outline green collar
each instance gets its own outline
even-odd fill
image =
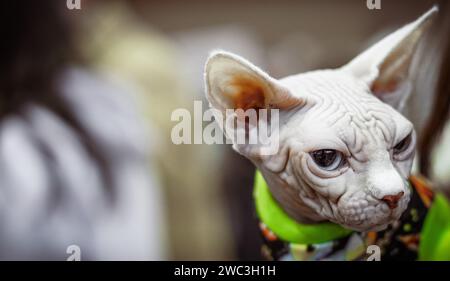
[[[308,225],[309,224],[301,224],[289,217],[272,196],[268,186],[261,173],[257,171],[255,176],[255,180],[253,196],[255,201],[256,209],[259,219],[279,238],[287,242],[298,244],[318,244],[345,237],[353,232],[344,228],[336,224],[328,222]]]

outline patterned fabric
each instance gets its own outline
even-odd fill
[[[367,260],[371,253],[367,253],[368,246],[373,245],[377,245],[381,251],[381,260],[417,260],[420,236],[423,224],[429,208],[433,200],[434,195],[429,184],[425,179],[418,176],[410,176],[410,183],[412,190],[412,196],[409,206],[400,219],[392,224],[385,230],[381,232],[368,232],[364,233],[354,232],[343,238],[338,239],[318,244],[307,244],[307,245],[291,243],[280,239],[262,222],[259,224],[264,241],[262,252],[263,256],[270,260],[297,260],[301,261],[316,260]]]

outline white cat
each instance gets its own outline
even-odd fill
[[[259,145],[234,144],[234,148],[253,162],[263,175],[272,194],[288,215],[302,223],[329,221],[337,223],[347,228],[359,231],[380,231],[399,218],[407,207],[410,197],[408,178],[414,156],[416,138],[413,125],[396,110],[402,107],[412,88],[409,71],[418,44],[437,9],[434,7],[418,19],[388,36],[358,56],[345,66],[337,69],[313,71],[276,80],[246,60],[236,55],[222,51],[214,52],[208,60],[205,70],[206,92],[211,106],[223,112],[227,109],[274,108],[279,109],[279,152],[272,156],[261,155]]]

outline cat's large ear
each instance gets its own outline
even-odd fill
[[[206,94],[211,106],[223,112],[227,109],[241,109],[245,110],[253,108],[254,109],[273,108],[282,109],[294,106],[302,102],[297,98],[293,97],[290,93],[288,89],[279,84],[277,80],[271,77],[263,71],[246,60],[236,55],[222,51],[218,51],[211,54],[206,64],[205,71]]]
[[[431,22],[438,10],[439,9],[435,6],[415,21],[401,28],[383,39],[358,56],[341,69],[348,71],[358,78],[366,82],[375,96],[397,109],[401,109],[412,89],[412,86],[409,75],[412,60],[420,41]]]

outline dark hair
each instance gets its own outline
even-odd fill
[[[56,0],[37,1],[15,0],[4,0],[1,5],[0,28],[0,34],[2,41],[0,48],[0,123],[8,115],[23,115],[24,106],[30,103],[38,104],[53,112],[75,131],[91,157],[98,165],[106,187],[110,189],[112,182],[109,164],[105,155],[98,150],[92,137],[78,120],[71,107],[59,92],[58,83],[61,73],[70,64],[80,62],[80,57],[76,50],[74,42],[74,30],[69,17],[69,11],[66,5],[66,1]],[[46,148],[46,144],[37,140],[39,146],[45,156],[51,159],[50,149]],[[59,194],[62,189],[56,188],[54,194]],[[56,180],[58,175],[53,174],[51,179]],[[56,187],[60,185],[55,183]]]
[[[1,38],[3,42],[0,47],[0,97],[1,101],[0,112],[2,116],[12,113],[17,113],[24,103],[32,101],[47,104],[55,95],[55,80],[62,68],[74,54],[70,26],[64,17],[60,6],[65,5],[65,1],[29,1],[17,0],[15,1],[4,1],[0,21]]]

